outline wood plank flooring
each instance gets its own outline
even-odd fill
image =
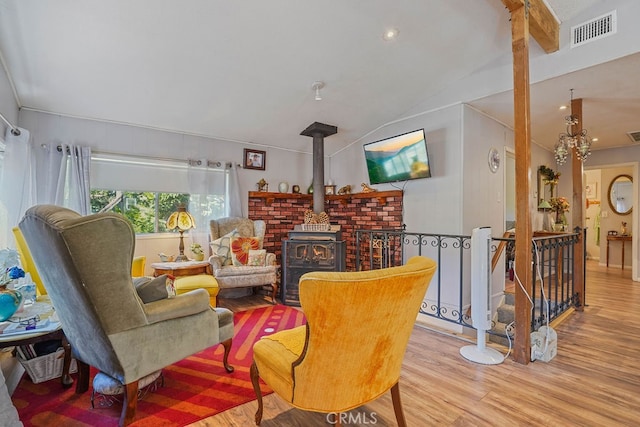
[[[401,397],[409,426],[633,426],[640,425],[640,319],[640,283],[630,281],[630,270],[600,267],[594,262],[587,262],[587,305],[582,313],[576,312],[555,329],[558,335],[558,355],[549,363],[538,361],[523,366],[508,359],[501,365],[488,366],[471,363],[460,357],[459,349],[467,343],[457,338],[415,326],[406,354],[400,383]],[[274,393],[265,397],[265,410],[262,427],[298,426],[307,427],[331,425],[323,414],[302,411],[291,407]],[[379,399],[351,412],[351,421],[344,426],[396,426],[389,392]],[[257,405],[254,401],[194,424],[194,426],[251,426]],[[220,304],[237,311],[268,303],[266,298],[257,296],[234,300],[222,300]]]

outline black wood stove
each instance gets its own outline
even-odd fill
[[[282,255],[282,276],[281,299],[285,305],[299,305],[299,279],[304,273],[314,271],[345,271],[346,255],[345,242],[341,240],[340,226],[333,225],[327,230],[317,230],[313,231],[303,230],[304,225],[297,225],[295,229],[288,233],[288,240],[283,240]]]

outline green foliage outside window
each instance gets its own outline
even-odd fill
[[[109,190],[91,190],[91,207],[92,213],[107,212],[114,212],[122,214],[132,223],[136,234],[163,232],[167,232],[165,222],[168,217],[181,203],[188,207],[190,195],[182,193],[133,192]]]

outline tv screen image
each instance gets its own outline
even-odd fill
[[[369,178],[371,184],[376,184],[401,181],[431,177],[430,168],[424,129],[420,129],[400,135],[365,144],[364,151]]]

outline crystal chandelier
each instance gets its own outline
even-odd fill
[[[566,132],[559,135],[559,139],[554,148],[556,162],[561,165],[565,163],[570,152],[573,148],[575,150],[576,156],[580,161],[584,162],[591,153],[590,149],[592,142],[591,138],[587,136],[587,129],[582,129],[576,133],[572,132],[574,126],[578,124],[578,118],[571,113],[570,115],[565,117]],[[571,102],[573,99],[573,89],[570,90]]]

